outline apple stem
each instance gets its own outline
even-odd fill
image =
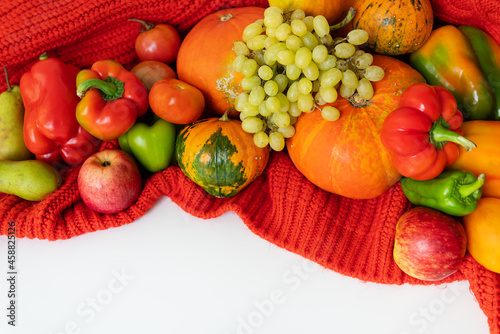
[[[104,167],[110,166],[112,164],[108,161],[104,161],[101,165]]]
[[[458,190],[461,196],[465,197],[469,196],[477,190],[481,188],[485,181],[485,174],[483,173],[478,176],[476,181],[472,183],[461,185]]]

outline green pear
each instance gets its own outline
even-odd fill
[[[25,160],[33,158],[32,154],[26,147],[23,135],[24,112],[25,111],[19,86],[15,85],[11,86],[9,82],[6,68],[4,65],[4,70],[7,83],[8,89],[0,94],[0,160]]]
[[[40,201],[59,187],[62,182],[62,179],[58,171],[51,165],[45,162],[37,160],[9,161],[5,160],[0,162],[0,192],[15,195],[29,201]]]

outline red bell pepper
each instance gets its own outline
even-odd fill
[[[381,133],[381,139],[384,146],[394,153],[394,165],[401,175],[418,180],[432,179],[438,176],[445,168],[453,163],[458,157],[459,153],[458,145],[462,146],[468,151],[476,146],[473,142],[464,137],[459,129],[464,120],[462,114],[457,108],[457,102],[451,93],[443,88],[426,84],[415,84],[406,89],[401,96],[398,108],[390,113],[384,121]]]
[[[23,74],[19,83],[21,94],[25,108],[24,127],[23,134],[27,148],[40,160],[50,163],[63,161],[70,165],[77,165],[83,163],[85,159],[94,153],[99,149],[101,141],[93,137],[78,124],[75,115],[76,106],[80,100],[76,93],[76,77],[79,69],[73,65],[67,64],[56,58],[50,58],[44,53],[32,67],[30,71]]]
[[[113,140],[127,132],[135,123],[137,118],[145,114],[149,106],[147,89],[137,76],[123,68],[121,64],[112,60],[101,60],[94,63],[90,69],[85,69],[79,72],[76,80],[77,88],[77,94],[82,98],[76,109],[76,117],[79,123],[92,135],[103,140]]]

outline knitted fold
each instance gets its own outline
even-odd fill
[[[251,232],[276,245],[344,275],[366,281],[388,284],[415,284],[426,285],[463,280],[469,280],[471,290],[488,319],[491,333],[500,334],[500,275],[488,271],[467,254],[459,271],[444,280],[432,283],[419,280],[404,274],[395,263],[392,255],[396,222],[401,215],[411,207],[398,183],[379,197],[368,200],[354,200],[323,191],[312,184],[296,169],[285,152],[272,152],[265,172],[244,190],[233,198],[225,199],[212,197],[186,177],[176,165],[145,178],[144,187],[137,202],[125,211],[112,215],[100,214],[92,211],[81,202],[77,186],[78,166],[65,171],[62,186],[41,202],[29,202],[12,195],[0,194],[0,235],[7,235],[9,222],[15,221],[17,237],[51,240],[69,239],[87,233],[128,224],[145,215],[161,196],[167,196],[189,214],[203,218],[215,218],[231,210],[241,218]],[[115,59],[129,69],[138,62],[133,47],[138,31],[137,23],[129,22],[127,18],[137,18],[155,23],[167,22],[175,26],[183,35],[204,16],[223,8],[250,6],[267,7],[267,0],[218,1],[198,0],[191,1],[123,0],[118,2],[109,0],[61,0],[54,2],[39,0],[10,0],[0,8],[0,63],[8,67],[11,84],[18,84],[21,75],[29,70],[43,52],[85,69],[99,59]],[[473,25],[488,32],[500,43],[500,2],[496,0],[432,0],[435,19],[450,23]],[[117,147],[117,142],[103,142],[101,149]],[[2,82],[0,90],[6,90],[6,84]]]

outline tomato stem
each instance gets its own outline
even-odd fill
[[[156,26],[152,23],[137,19],[133,18],[131,18],[127,20],[130,21],[132,21],[141,23],[141,24],[140,28],[142,32],[145,32],[151,30]]]

